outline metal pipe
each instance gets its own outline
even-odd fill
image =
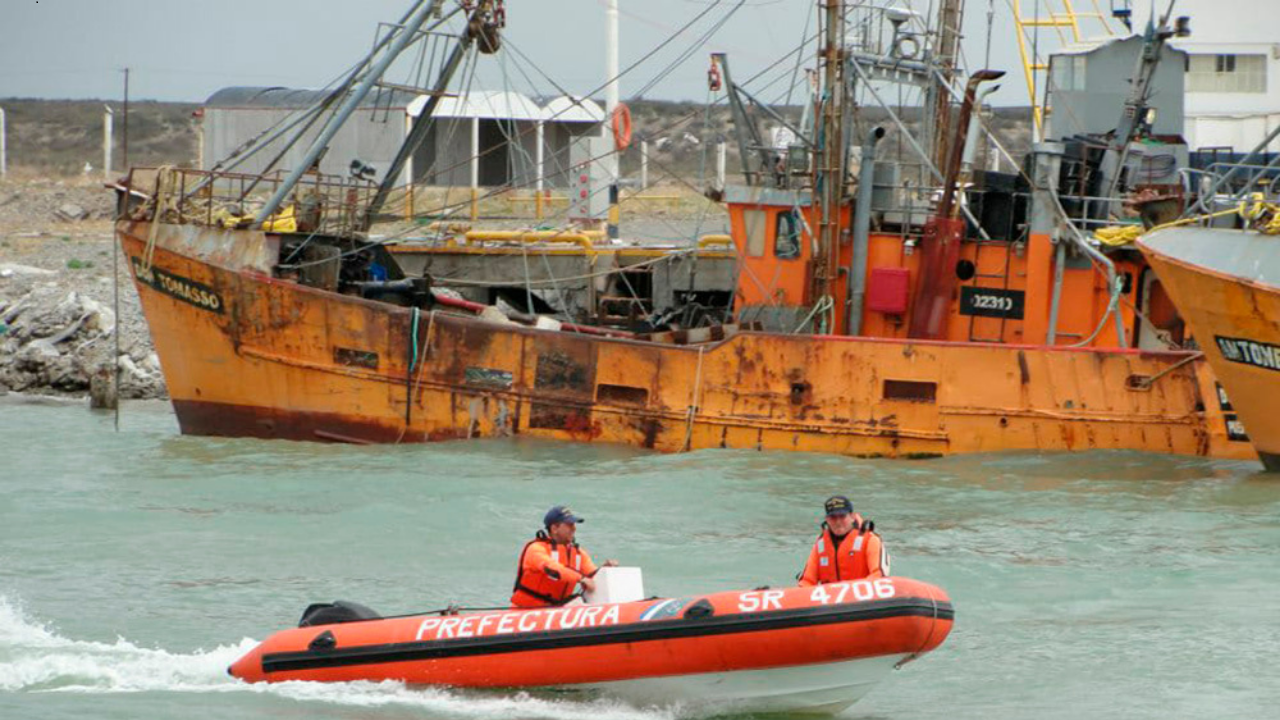
[[[1118,292],[1118,275],[1114,264],[1106,255],[1090,245],[1084,235],[1074,228],[1068,214],[1063,207],[1056,186],[1048,188],[1057,212],[1062,221],[1070,230],[1069,235],[1076,246],[1105,268],[1108,283],[1111,293]],[[1124,326],[1122,315],[1117,306],[1115,314],[1118,347],[1128,347],[1126,330]]]
[[[293,190],[304,173],[312,168],[346,121],[360,105],[384,73],[415,37],[419,29],[443,0],[432,0],[422,3],[406,23],[405,28],[347,99],[312,144],[301,161],[279,187],[255,218],[254,225],[259,227],[278,210],[283,201]]]
[[[981,122],[970,124],[968,134],[966,139],[961,168],[962,175],[972,172],[977,150],[977,146],[982,130]],[[1000,85],[991,85],[982,89],[976,97],[975,105],[979,112],[986,97],[1001,87]]]
[[[620,103],[619,72],[619,13],[618,0],[609,0],[607,12],[607,24],[606,69],[608,80],[606,87],[606,120],[603,127],[603,136],[611,139],[611,129]],[[609,206],[607,227],[609,238],[616,239],[620,236],[619,199],[620,161],[619,147],[611,142],[613,149],[604,161],[609,178],[608,194]]]
[[[535,160],[536,166],[536,182],[535,186],[537,194],[543,193],[545,185],[545,121],[539,120],[536,124],[535,138],[536,142]]]
[[[641,162],[640,171],[640,189],[645,191],[648,187],[648,167],[649,157],[648,142],[643,139],[640,143]]]
[[[878,143],[886,134],[885,128],[876,126],[867,136],[862,146],[858,193],[854,214],[854,230],[851,265],[846,281],[849,287],[845,326],[849,336],[860,335],[864,303],[867,265],[869,250],[869,234],[872,210],[871,206],[876,165],[875,152]]]
[[[752,168],[753,156],[759,164],[759,147],[764,144],[755,123],[748,115],[741,96],[743,92],[734,84],[727,56],[722,53],[712,53],[712,64],[722,70],[723,84],[733,120],[732,124],[738,142],[740,159],[745,183],[749,186],[757,184],[756,177],[763,168]]]
[[[921,158],[923,164],[938,181],[943,180],[943,174],[932,161],[929,156],[915,139],[910,130],[890,105],[886,103],[861,67],[859,63],[855,62],[849,64],[855,70],[866,89],[886,112],[914,152]],[[960,211],[977,229],[981,237],[986,241],[992,238],[966,205],[960,204]]]
[[[465,244],[470,245],[474,243],[487,242],[549,243],[575,244],[590,252],[594,251],[594,244],[591,237],[584,233],[555,231],[484,231],[473,230],[464,233]]]
[[[716,189],[722,192],[725,188],[726,182],[727,158],[727,144],[722,141],[717,144],[716,151]]]
[[[966,90],[958,118],[955,141],[951,146],[944,179],[943,194],[938,210],[938,216],[948,218],[955,217],[957,190],[956,184],[959,178],[964,150],[964,142],[967,138],[979,83],[1000,78],[1006,73],[995,70],[980,70],[971,76],[967,83]]]
[[[479,116],[471,118],[470,139],[470,218],[473,223],[479,219],[479,167],[480,151]]]
[[[619,103],[619,9],[618,0],[608,0],[606,23],[606,73],[607,77],[606,94],[606,118],[610,118]],[[607,125],[604,134],[608,135]]]
[[[371,224],[374,217],[386,201],[393,188],[395,180],[408,160],[422,144],[433,125],[435,109],[444,96],[448,85],[473,41],[471,30],[481,19],[488,6],[486,1],[475,8],[466,26],[457,39],[457,44],[438,73],[436,84],[427,95],[427,99],[414,122],[408,135],[390,164],[378,189],[366,210],[365,225]],[[443,25],[463,10],[463,3],[458,3],[456,8],[440,17],[440,9],[443,0],[436,0],[433,4],[437,11],[437,21],[425,32],[429,32]]]
[[[1048,332],[1046,344],[1050,346],[1056,345],[1058,324],[1060,309],[1061,295],[1064,279],[1065,251],[1065,244],[1058,242],[1056,250],[1053,284]]]

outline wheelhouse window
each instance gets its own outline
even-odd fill
[[[1190,92],[1209,93],[1266,93],[1267,81],[1267,67],[1266,56],[1261,54],[1200,54],[1187,56],[1186,90]]]
[[[748,257],[760,257],[764,255],[765,249],[767,218],[768,213],[763,210],[743,210],[743,218],[745,241],[745,250]]]
[[[1086,88],[1087,72],[1087,57],[1083,55],[1058,55],[1051,58],[1051,67],[1052,89],[1062,91],[1082,91]]]
[[[777,258],[782,259],[793,259],[799,257],[801,253],[801,232],[802,224],[798,213],[795,209],[779,212],[777,216],[774,251]]]

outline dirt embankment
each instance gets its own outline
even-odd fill
[[[127,398],[166,398],[163,380],[132,281],[122,261],[118,267],[120,331],[118,358],[116,354],[115,286],[113,278],[112,194],[99,182],[87,180],[62,181],[34,180],[21,182],[0,180],[0,394],[10,391],[77,396],[88,394],[92,383],[111,382],[116,364],[120,365],[120,396]]]

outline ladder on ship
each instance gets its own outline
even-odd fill
[[[1012,241],[1000,240],[986,240],[979,238],[972,241],[976,243],[974,261],[975,272],[972,287],[997,289],[1009,291],[1011,270]],[[969,315],[968,340],[972,342],[993,343],[1005,343],[1008,317],[1003,315],[998,318],[999,329],[995,337],[986,337],[978,334],[978,325],[989,327],[997,318],[983,317]],[[1004,249],[1004,260],[1002,272],[983,272],[983,249],[1002,245]],[[980,318],[985,322],[979,323]]]

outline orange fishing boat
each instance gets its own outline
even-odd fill
[[[1139,241],[1140,247],[1158,273],[1170,297],[1188,321],[1223,388],[1221,403],[1239,416],[1226,416],[1228,433],[1251,439],[1264,465],[1273,472],[1280,472],[1280,353],[1280,237],[1256,231],[1207,228],[1172,228],[1147,235]]]
[[[712,706],[718,712],[839,712],[855,702],[896,668],[939,647],[949,635],[955,617],[951,602],[940,588],[906,578],[882,578],[800,588],[724,592],[701,596],[622,603],[440,615],[407,616],[383,619],[358,606],[312,606],[299,627],[274,634],[228,668],[231,675],[250,682],[318,681],[322,682],[385,681],[470,688],[552,688],[591,691],[646,705]],[[311,612],[331,613],[347,609],[348,621],[315,620]]]
[[[874,212],[869,179],[850,197],[843,154],[814,146],[814,165],[744,159],[747,185],[724,191],[738,263],[734,300],[739,325],[648,333],[527,318],[533,327],[432,291],[430,276],[411,277],[367,230],[400,176],[395,162],[382,182],[318,175],[313,168],[331,128],[343,120],[338,110],[291,175],[246,176],[220,170],[135,172],[124,185],[117,235],[133,272],[182,433],[372,443],[525,435],[558,440],[619,443],[671,452],[709,448],[787,449],[869,456],[916,457],[966,452],[1125,449],[1231,458],[1254,457],[1253,448],[1229,434],[1212,372],[1198,354],[1157,343],[1158,329],[1142,320],[1154,277],[1139,253],[1124,249],[1104,254],[1068,230],[1057,189],[1064,174],[1061,145],[1046,144],[1033,155],[1031,181],[1019,192],[1013,177],[984,179],[982,194],[961,190],[959,151],[950,153],[939,201],[896,217]],[[480,2],[457,43],[463,52],[493,24],[494,4]],[[351,83],[328,108],[358,106],[372,82]],[[876,167],[874,132],[864,147],[861,173],[870,179]],[[836,61],[826,68],[837,88],[849,67]],[[819,106],[814,115],[836,124],[843,115]],[[423,3],[412,19],[424,22],[438,3]],[[975,87],[972,81],[959,117],[967,120]],[[739,92],[722,58],[724,87]],[[431,99],[416,122],[430,124]],[[448,88],[444,74],[429,99]],[[838,123],[827,137],[848,135]]]

